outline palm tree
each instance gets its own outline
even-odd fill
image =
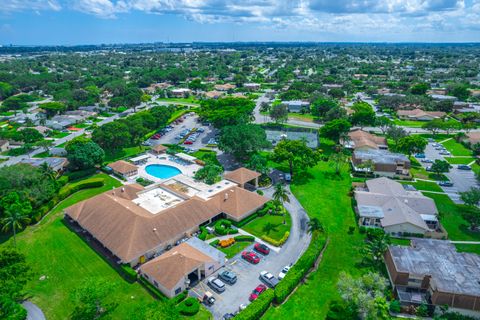
[[[344,164],[347,158],[347,157],[343,152],[342,148],[340,147],[336,149],[336,152],[332,153],[329,160],[331,161],[331,164],[335,167],[335,171],[338,176],[340,173],[341,166]]]
[[[281,204],[283,207],[283,203],[288,202],[289,204],[290,200],[288,196],[289,192],[286,190],[285,186],[281,183],[277,183],[275,186],[275,190],[273,194],[273,198],[276,202]],[[284,226],[286,224],[285,217],[285,210],[283,213],[283,222]]]
[[[0,222],[2,225],[2,231],[7,232],[11,229],[13,231],[14,241],[14,245],[16,248],[16,233],[17,229],[23,229],[24,225],[29,223],[30,219],[28,215],[32,210],[31,205],[27,202],[22,203],[18,202],[12,204],[5,210],[6,214],[5,217],[0,220]]]
[[[358,168],[364,169],[363,171],[365,175],[364,177],[366,182],[368,174],[369,172],[373,173],[374,171],[375,166],[373,161],[369,159],[357,165]]]
[[[371,241],[367,243],[364,249],[364,253],[370,257],[374,265],[380,265],[383,260],[384,253],[386,252],[390,243],[390,239],[388,235],[383,235],[383,236],[375,238]]]
[[[312,234],[317,231],[320,232],[324,232],[324,227],[323,225],[318,218],[314,217],[308,223],[308,231],[311,235]]]

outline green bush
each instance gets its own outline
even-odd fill
[[[61,176],[61,177],[57,179],[57,182],[60,187],[62,187],[68,183],[69,181],[69,177],[65,175]]]
[[[250,304],[242,311],[234,317],[234,319],[241,320],[253,320],[260,319],[262,315],[266,312],[272,302],[274,298],[274,290],[268,289],[263,293],[254,301]]]
[[[225,235],[230,234],[234,234],[238,232],[238,230],[236,229],[231,228],[232,224],[233,223],[229,220],[225,219],[221,219],[216,222],[214,226],[215,233],[222,236]]]
[[[207,227],[201,226],[200,229],[200,234],[198,236],[199,239],[205,241],[208,234],[208,232],[206,228]]]
[[[283,237],[279,240],[277,240],[273,239],[266,235],[263,235],[261,236],[262,240],[263,240],[277,247],[278,247],[284,244],[287,240],[289,236],[289,231],[286,231]]]
[[[255,238],[254,236],[244,235],[237,235],[239,236],[235,236],[234,239],[237,242],[252,242],[256,239]]]
[[[256,194],[262,195],[263,197],[264,193],[262,190],[258,189],[256,192],[258,193]]]
[[[325,244],[325,239],[318,234],[317,234],[312,237],[312,241],[307,249],[297,262],[292,266],[286,275],[275,288],[274,292],[275,294],[275,302],[279,304],[282,303],[295,288],[306,275],[313,266],[315,262],[323,248]]]
[[[258,217],[258,212],[256,212],[251,215],[238,222],[232,222],[232,224],[238,228],[240,228],[247,224]]]
[[[187,298],[188,296],[188,292],[186,291],[184,291],[178,295],[170,300],[171,303],[175,305],[179,304],[181,302]]]
[[[389,306],[389,310],[394,313],[400,313],[401,311],[401,305],[399,301],[398,300],[395,300],[391,301]]]
[[[151,284],[151,283],[141,276],[137,279],[139,279],[139,281],[146,289],[148,291],[154,296],[160,300],[165,301],[169,300],[168,299],[160,290]]]
[[[94,174],[95,174],[96,170],[95,168],[89,168],[89,169],[74,171],[69,172],[65,174],[69,179],[69,181],[73,181],[88,177]]]
[[[216,247],[218,246],[220,240],[218,239],[215,240],[210,243],[211,246]]]
[[[200,304],[198,300],[192,297],[188,297],[188,298],[179,304],[177,308],[178,308],[179,313],[185,316],[192,316],[198,313],[200,309]]]
[[[137,279],[137,274],[136,272],[130,265],[126,264],[121,264],[120,268],[128,281],[133,282]]]

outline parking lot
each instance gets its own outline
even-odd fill
[[[456,203],[462,203],[460,199],[459,192],[467,191],[472,187],[478,187],[478,183],[476,179],[473,171],[469,170],[459,170],[457,165],[453,165],[449,172],[445,174],[454,185],[451,187],[441,187],[444,192]],[[425,155],[427,159],[434,161],[437,159],[441,160],[445,160],[443,155],[440,154],[441,150],[436,150],[434,144],[430,142],[427,146],[425,150]],[[423,167],[431,166],[431,164],[421,162]]]
[[[198,121],[198,116],[195,114],[187,114],[182,117],[183,121],[177,124],[172,123],[172,127],[171,131],[167,132],[162,136],[158,139],[149,139],[148,142],[153,146],[160,144],[178,144],[181,140],[180,135],[195,128],[199,129],[197,139],[190,144],[182,144],[183,147],[188,148],[193,150],[197,150],[206,146],[210,140],[215,138],[216,133],[216,129],[213,128],[213,126],[208,126],[202,125],[200,121]]]

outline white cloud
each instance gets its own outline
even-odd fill
[[[38,11],[49,10],[58,11],[62,8],[60,4],[57,0],[2,0],[0,6],[0,12],[7,12],[7,13],[19,11],[28,11],[26,10],[34,11]]]

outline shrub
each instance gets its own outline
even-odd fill
[[[254,301],[250,304],[242,311],[234,317],[234,319],[241,320],[253,320],[260,319],[262,315],[266,312],[272,302],[274,298],[274,290],[268,289],[263,293]]]
[[[221,219],[216,222],[214,227],[215,231],[216,234],[221,235],[234,234],[238,232],[238,230],[236,229],[231,228],[232,224],[233,223],[229,220],[225,219]]]
[[[211,246],[216,247],[218,246],[220,240],[217,239],[213,241],[210,243]]]
[[[325,239],[317,234],[314,234],[311,242],[308,248],[296,263],[292,267],[286,275],[282,280],[276,287],[274,291],[275,295],[275,302],[279,304],[282,303],[295,288],[306,275],[313,266],[315,262],[323,248],[325,244]]]
[[[163,293],[144,278],[141,276],[138,278],[140,283],[153,295],[160,300],[165,301],[168,299]]]
[[[247,217],[242,220],[238,222],[232,222],[232,224],[238,228],[240,228],[247,224],[258,217],[258,211]]]
[[[254,236],[244,235],[239,235],[234,237],[235,241],[240,242],[252,242],[256,239],[255,238]]]
[[[186,291],[184,291],[178,295],[170,300],[171,303],[175,305],[176,305],[183,301],[188,297],[188,292]]]
[[[200,304],[198,300],[192,297],[188,297],[187,299],[180,303],[178,307],[177,307],[180,314],[187,316],[192,316],[198,313],[200,308]]]
[[[69,181],[69,177],[65,175],[61,176],[61,177],[57,179],[57,182],[60,187],[62,187],[68,183]]]
[[[66,173],[66,177],[67,175],[69,179],[69,181],[73,181],[77,180],[93,175],[96,171],[96,169],[94,168],[89,168],[89,169],[74,171],[73,171]]]
[[[360,226],[359,229],[360,234],[365,234],[367,230],[368,229],[364,226]]]
[[[391,301],[389,306],[389,310],[394,313],[400,313],[401,311],[401,306],[399,301],[398,300],[395,300]]]
[[[137,274],[136,272],[130,265],[126,264],[121,264],[120,268],[128,281],[133,282],[137,279]]]
[[[351,234],[353,234],[355,230],[355,227],[354,226],[350,226],[349,229],[348,233]]]
[[[262,195],[263,197],[264,193],[263,191],[258,189],[256,192],[258,193],[256,194]]]
[[[289,231],[286,231],[283,237],[279,240],[277,240],[273,239],[266,235],[263,235],[261,236],[262,240],[263,240],[273,245],[278,247],[284,244],[287,240],[289,236]]]
[[[198,236],[199,239],[205,241],[208,234],[208,232],[206,228],[207,227],[201,226],[200,229],[200,234]]]

